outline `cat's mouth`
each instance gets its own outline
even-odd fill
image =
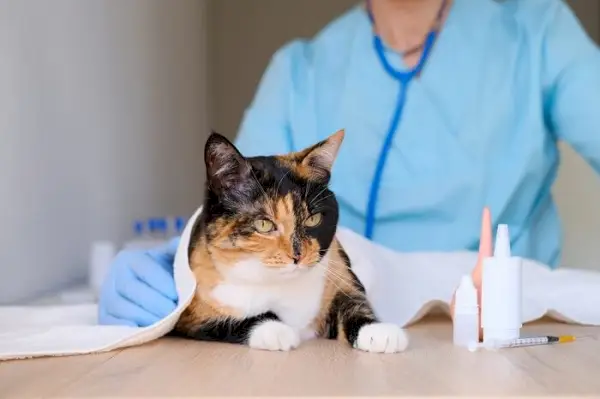
[[[316,264],[289,264],[276,270],[278,274],[284,276],[294,276],[302,274],[307,272],[311,270]]]

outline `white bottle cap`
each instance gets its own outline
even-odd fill
[[[470,312],[477,311],[478,306],[477,295],[477,291],[474,285],[471,275],[464,275],[461,280],[460,284],[456,292],[455,303],[455,313],[466,312]]]
[[[508,227],[505,223],[498,225],[495,243],[494,250],[494,257],[498,257],[507,258],[511,257],[511,253],[510,238]]]
[[[116,255],[116,247],[111,241],[98,241],[92,243],[89,258],[89,271],[88,282],[95,295],[99,295],[100,289],[107,274],[112,261]]]

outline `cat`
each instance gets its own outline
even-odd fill
[[[287,351],[298,347],[302,341],[317,337],[340,340],[357,349],[370,352],[394,353],[404,351],[408,344],[408,339],[401,327],[379,321],[367,299],[365,289],[352,270],[350,259],[335,236],[338,222],[338,205],[335,195],[329,188],[332,167],[344,137],[344,130],[340,130],[326,139],[298,152],[281,155],[244,157],[230,141],[214,131],[206,142],[204,153],[206,169],[205,199],[202,210],[192,230],[189,251],[190,266],[197,281],[195,296],[176,323],[174,333],[193,339],[241,344],[257,349]]]

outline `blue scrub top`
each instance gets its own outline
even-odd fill
[[[569,144],[600,173],[600,52],[566,4],[559,0],[454,0],[448,17],[421,76],[409,85],[405,108],[382,177],[373,240],[398,251],[444,251],[477,250],[482,207],[490,206],[494,223],[508,223],[514,253],[556,267],[560,261],[562,236],[560,222],[550,190],[557,174],[559,139]],[[307,147],[343,128],[347,133],[333,170],[332,187],[340,203],[340,224],[364,235],[366,211],[371,181],[398,95],[399,83],[384,71],[374,50],[371,24],[363,7],[357,6],[335,20],[310,40],[293,40],[275,53],[243,118],[236,142],[243,154],[250,156],[282,153]],[[402,59],[388,48],[387,57],[398,67],[402,67]]]

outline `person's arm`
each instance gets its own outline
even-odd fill
[[[546,103],[546,115],[556,138],[568,144],[577,152],[600,174],[600,49],[588,36],[571,10],[562,1],[558,3],[545,33],[543,50],[544,60],[543,66],[547,82]]]
[[[300,40],[289,43],[274,54],[262,77],[253,100],[245,112],[237,135],[234,143],[244,156],[252,156],[280,154],[292,151],[291,144],[291,134],[289,120],[295,86],[298,82],[298,76],[302,75],[305,63],[304,51],[305,44]]]

